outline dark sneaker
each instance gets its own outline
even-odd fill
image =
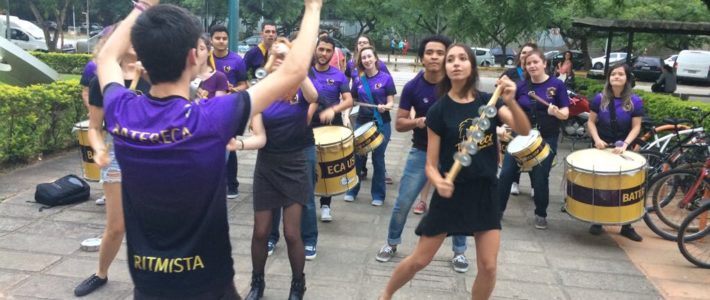
[[[593,235],[599,235],[603,232],[603,228],[602,226],[597,224],[593,224],[589,229],[589,233]]]
[[[535,215],[535,222],[534,226],[536,229],[545,230],[546,230],[548,225],[545,217],[542,217]]]
[[[85,280],[76,287],[74,291],[75,296],[79,297],[87,295],[91,293],[95,290],[107,283],[107,278],[103,279],[94,274],[89,277],[89,278]]]
[[[359,180],[361,180],[361,181],[366,179],[367,175],[367,169],[363,169],[359,174],[358,172]]]
[[[228,190],[227,197],[229,199],[235,199],[239,196],[239,192],[237,188],[231,188],[231,186]]]
[[[317,254],[316,246],[309,245],[304,247],[305,257],[305,259],[310,261],[316,258]]]
[[[386,243],[379,251],[376,256],[376,260],[380,262],[388,262],[395,255],[396,251],[396,247],[392,247],[391,245],[387,244]]]
[[[469,267],[469,262],[467,258],[462,254],[458,254],[451,261],[453,269],[457,272],[462,273],[468,272],[467,271]]]
[[[641,242],[643,239],[634,229],[633,227],[629,226],[622,226],[622,228],[620,232],[621,235],[628,238],[629,239],[637,242]]]

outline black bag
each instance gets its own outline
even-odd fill
[[[68,175],[53,181],[55,182],[38,184],[36,188],[35,197],[35,202],[43,204],[46,206],[40,208],[40,211],[45,208],[61,205],[64,205],[81,202],[88,200],[90,195],[90,187],[86,181],[75,175]]]

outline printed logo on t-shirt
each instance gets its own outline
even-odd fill
[[[472,126],[473,118],[467,118],[459,124],[458,129],[459,127],[459,133],[458,138],[459,142],[457,145],[457,149],[460,150],[463,143],[466,139],[466,134],[467,130]],[[484,149],[493,145],[493,133],[486,133],[482,140],[478,142],[478,148],[479,152]]]
[[[289,104],[294,105],[298,104],[299,102],[299,96],[297,92],[292,99],[291,97],[290,101],[289,99]]]
[[[424,103],[429,103],[429,99],[425,97],[425,98],[422,99]]]
[[[334,85],[335,81],[334,79],[330,79],[330,78],[326,80],[327,84],[327,85],[331,86]]]
[[[193,271],[197,269],[204,269],[205,267],[204,263],[201,257],[198,255],[191,257],[172,258],[134,255],[133,258],[133,268],[136,270],[153,272],[174,273],[181,273],[187,271]]]
[[[117,122],[112,130],[111,128],[111,133],[115,136],[119,136],[139,142],[161,144],[168,144],[180,141],[189,138],[194,134],[186,127],[178,128],[168,128],[155,132],[148,132],[135,130],[123,127]]]
[[[375,84],[375,89],[381,89],[382,87],[382,83],[379,83]]]
[[[554,87],[549,87],[546,92],[548,100],[553,100],[555,97],[557,93],[556,88]]]
[[[224,73],[229,73],[231,71],[231,67],[228,65],[226,65],[223,67]]]

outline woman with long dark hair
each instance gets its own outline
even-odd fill
[[[533,198],[535,205],[535,215],[534,226],[538,229],[547,229],[547,208],[549,204],[549,175],[556,152],[561,120],[567,119],[569,114],[569,100],[566,87],[561,80],[546,73],[546,61],[544,55],[538,50],[533,50],[527,56],[524,61],[526,76],[525,80],[519,83],[515,98],[527,114],[533,128],[538,130],[543,140],[550,148],[550,154],[539,164],[531,169],[532,186],[535,192]],[[506,153],[500,175],[499,193],[502,216],[506,208],[510,190],[513,179],[521,169],[511,154]],[[549,105],[540,102],[529,96],[533,91],[538,97],[544,99]]]
[[[484,131],[484,137],[478,144],[478,152],[471,156],[471,165],[463,168],[453,183],[443,178],[454,163],[453,156],[467,137],[467,130],[472,124],[473,119],[479,116],[478,109],[489,102],[491,95],[477,90],[478,74],[475,56],[470,47],[462,44],[453,44],[446,52],[445,65],[446,74],[440,85],[441,98],[429,109],[426,119],[428,134],[426,175],[436,188],[429,211],[422,219],[415,232],[420,238],[413,253],[402,261],[394,271],[380,299],[389,300],[397,290],[413,278],[416,273],[428,265],[442,244],[447,235],[474,235],[476,243],[477,274],[472,289],[472,299],[488,299],[495,288],[497,263],[501,229],[496,192],[496,167],[497,146],[496,126],[504,123],[520,134],[528,134],[530,127],[525,114],[515,100],[515,84],[506,77],[498,80],[503,89],[503,101],[498,100],[495,105],[498,109],[497,116],[490,119],[492,125]]]
[[[604,149],[611,145],[615,146],[613,152],[619,154],[623,153],[636,138],[641,130],[641,124],[644,113],[642,99],[633,93],[629,78],[631,70],[627,64],[618,64],[610,68],[603,91],[595,96],[590,106],[590,113],[587,125],[593,141],[593,148]],[[634,230],[630,224],[622,225],[620,234],[634,241],[642,242],[642,237]],[[594,235],[599,235],[604,231],[600,224],[595,224],[590,227],[589,232]]]

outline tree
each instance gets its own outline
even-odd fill
[[[62,30],[67,10],[70,4],[71,4],[76,0],[59,0],[55,1],[51,0],[28,0],[29,6],[38,24],[42,27],[47,45],[49,51],[57,51],[57,42],[61,39],[63,42],[63,30]],[[51,19],[53,16],[57,25],[57,30],[55,30],[53,36],[50,32],[50,29],[45,21]]]

